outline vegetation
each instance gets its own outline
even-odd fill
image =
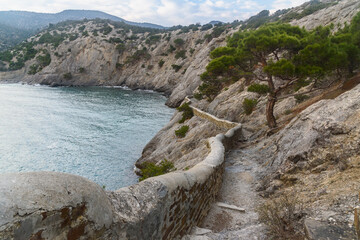
[[[183,104],[176,109],[181,112],[182,112],[182,118],[179,122],[180,124],[185,122],[186,120],[191,119],[194,115],[193,110],[190,106],[189,103],[185,103]]]
[[[251,99],[245,98],[243,102],[243,108],[246,115],[250,115],[253,111],[255,108],[257,104],[258,103],[256,99]]]
[[[161,35],[152,35],[148,37],[145,42],[147,44],[152,45],[160,41],[161,39]]]
[[[182,66],[174,64],[171,65],[172,67],[175,71],[176,72],[178,72],[182,67]]]
[[[200,30],[203,31],[205,31],[210,29],[214,26],[211,24],[206,24],[202,26]]]
[[[162,58],[158,63],[158,64],[160,68],[164,65],[165,62]]]
[[[174,40],[174,45],[175,43],[176,47],[180,47],[184,45],[185,41],[183,39],[179,38],[178,38]]]
[[[272,239],[286,240],[288,239],[299,240],[305,238],[300,230],[302,227],[301,221],[304,214],[301,205],[296,198],[289,195],[282,195],[280,198],[268,201],[261,205],[258,209],[259,220],[265,224],[268,228],[268,236]]]
[[[294,96],[296,100],[297,103],[300,103],[308,99],[309,97],[310,96],[303,94],[305,95],[301,94],[300,95],[296,95]]]
[[[177,52],[176,51],[175,58],[178,59],[180,58],[185,59],[186,57],[186,50],[181,50]]]
[[[267,87],[262,84],[252,84],[248,90],[264,94],[268,92],[268,100],[266,108],[266,118],[270,128],[276,127],[276,120],[273,114],[275,104],[280,97],[285,98],[284,94],[297,95],[293,91],[298,90],[302,87],[311,84],[310,92],[331,86],[334,82],[345,78],[353,73],[359,67],[360,59],[360,12],[348,26],[336,33],[331,32],[332,26],[326,27],[318,27],[310,32],[298,27],[280,23],[273,23],[262,26],[255,30],[240,31],[234,34],[228,41],[227,46],[218,48],[210,53],[211,61],[206,68],[206,72],[200,76],[203,83],[199,88],[198,96],[205,97],[211,101],[223,88],[242,77],[266,83]],[[332,80],[327,80],[326,75],[333,75]]]
[[[72,75],[69,71],[68,73],[63,74],[64,79],[68,80],[72,79]]]
[[[116,49],[121,55],[125,50],[125,44],[124,43],[120,43],[118,44],[117,44],[115,48],[116,48]]]
[[[268,86],[264,84],[260,84],[254,83],[256,84],[253,84],[248,87],[248,91],[251,92],[255,92],[261,94],[267,94],[270,90]]]
[[[139,50],[136,51],[132,56],[128,56],[125,63],[128,64],[133,64],[137,62],[141,59],[146,59],[146,60],[151,58],[151,56],[148,52],[146,48],[144,47],[143,49]]]
[[[140,176],[139,181],[142,181],[148,178],[156,176],[162,175],[171,171],[175,170],[173,163],[168,161],[169,160],[164,159],[159,165],[155,165],[154,163],[145,163],[143,168],[139,170],[141,171],[141,178]]]
[[[189,126],[185,125],[183,126],[177,130],[175,130],[175,135],[180,138],[184,138],[185,137],[187,132],[188,132],[189,128]]]
[[[58,34],[57,31],[55,31],[51,34],[50,32],[47,32],[41,35],[41,36],[37,42],[37,44],[42,44],[46,43],[51,44],[55,47],[58,47],[67,37],[67,35],[63,33],[62,34]]]

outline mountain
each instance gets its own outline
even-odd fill
[[[101,19],[105,19],[117,22],[123,22],[130,25],[149,28],[160,29],[165,29],[165,27],[159,25],[148,23],[140,23],[128,21],[118,17],[100,11],[90,10],[65,10],[58,13],[41,13],[22,11],[0,11],[0,52],[10,48],[21,42],[37,32],[38,31],[46,27],[50,24],[55,24],[63,21],[72,20],[94,19],[98,18]]]
[[[0,11],[0,23],[2,24],[20,29],[32,30],[41,28],[45,27],[50,23],[54,24],[62,21],[71,20],[95,19],[97,18],[104,19],[108,19],[114,21],[120,21],[132,25],[144,27],[155,28],[163,29],[164,27],[159,25],[148,23],[138,23],[124,20],[124,19],[108,14],[104,12],[92,10],[65,10],[58,13],[41,13],[22,11]]]

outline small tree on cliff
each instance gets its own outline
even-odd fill
[[[273,128],[276,127],[276,120],[273,113],[275,104],[279,95],[296,84],[300,84],[314,82],[315,87],[317,82],[326,73],[335,70],[340,74],[342,69],[346,68],[346,54],[335,44],[330,41],[330,28],[319,27],[312,32],[308,32],[298,27],[285,24],[271,24],[250,32],[244,32],[237,34],[229,44],[237,47],[237,61],[241,63],[243,70],[252,72],[256,79],[267,83],[269,89],[268,98],[266,109],[266,117],[269,127]]]
[[[224,83],[224,76],[236,70],[236,77],[240,75],[245,76],[252,76],[259,81],[267,83],[268,89],[268,99],[266,109],[266,118],[270,128],[276,127],[276,120],[273,113],[278,97],[295,85],[303,86],[312,82],[315,89],[323,85],[328,86],[332,84],[318,84],[318,80],[321,79],[327,73],[335,71],[340,76],[348,68],[349,60],[349,54],[345,52],[346,47],[342,47],[338,44],[332,41],[331,27],[319,27],[311,32],[305,30],[298,27],[287,24],[268,24],[255,30],[238,32],[228,39],[228,46],[215,49],[210,55],[213,59],[207,67],[207,71],[202,76],[203,84],[199,87],[199,91],[205,95],[211,100],[214,96],[214,90],[221,89],[221,87]],[[223,58],[229,58],[233,61],[227,61],[224,63]],[[208,89],[213,90],[209,95]]]

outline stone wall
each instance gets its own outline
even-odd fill
[[[47,172],[35,173],[17,173],[0,175],[0,239],[175,239],[190,231],[192,227],[198,225],[206,215],[220,188],[224,166],[225,149],[229,148],[233,142],[239,138],[241,133],[241,126],[239,125],[225,133],[209,139],[210,154],[203,161],[186,171],[174,172],[149,179],[134,185],[111,192],[105,192],[100,186],[81,177],[68,174]]]
[[[235,128],[238,124],[239,123],[229,121],[224,119],[217,118],[217,117],[201,110],[193,106],[189,106],[192,108],[194,115],[206,120],[212,123],[221,128],[230,129]],[[187,96],[184,101],[188,103],[191,103],[191,101]]]

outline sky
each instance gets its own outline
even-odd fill
[[[244,20],[256,14],[262,10],[266,9],[272,12],[276,10],[297,6],[309,0],[181,0],[87,0],[0,0],[0,10],[19,10],[50,13],[54,13],[69,9],[75,9],[98,10],[120,17],[129,21],[142,22],[146,22],[163,25],[163,26],[188,25],[194,23],[199,23],[204,24],[214,20],[226,22],[231,22],[235,20]]]

